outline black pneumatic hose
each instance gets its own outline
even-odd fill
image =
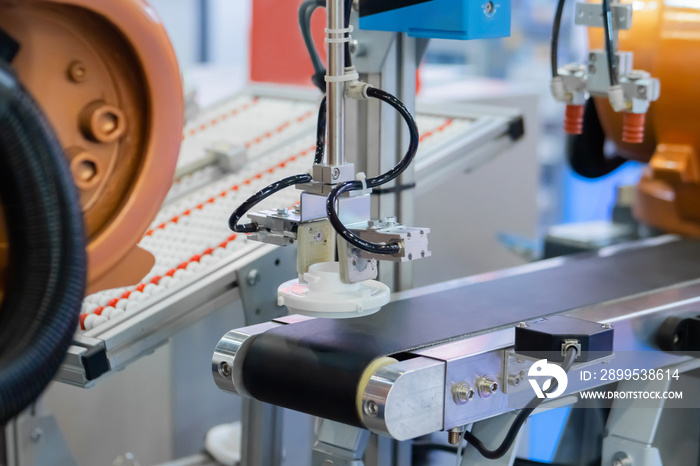
[[[557,6],[553,23],[553,27],[551,41],[551,47],[550,51],[551,57],[551,73],[553,78],[558,76],[558,42],[560,34],[561,21],[565,4],[565,0],[558,0]]]
[[[613,39],[614,33],[614,28],[609,0],[602,0],[603,15],[603,20],[606,55],[607,66],[609,74],[609,78],[610,86],[615,86],[618,80],[615,63],[614,65],[615,56]]]
[[[77,193],[60,144],[38,106],[19,83],[11,70],[4,62],[0,62],[0,195],[9,244],[7,273],[3,299],[0,308],[0,426],[15,416],[36,399],[57,372],[76,329],[85,289],[86,271],[85,239],[82,213]]]
[[[366,187],[373,188],[387,183],[398,177],[410,164],[417,153],[419,141],[419,132],[412,114],[398,98],[380,89],[370,87],[367,91],[367,95],[387,103],[397,110],[408,125],[410,138],[408,148],[403,158],[395,167],[383,174],[366,180]],[[349,243],[358,248],[371,253],[392,255],[399,253],[401,248],[398,243],[385,244],[368,242],[356,235],[343,224],[336,211],[336,202],[341,195],[347,192],[363,189],[362,181],[351,181],[337,185],[331,192],[326,201],[326,210],[328,218],[336,232]]]
[[[310,174],[301,174],[288,177],[274,183],[264,188],[249,198],[233,211],[229,219],[229,228],[233,231],[240,233],[251,233],[257,231],[258,225],[254,223],[239,225],[238,223],[248,211],[260,202],[283,189],[299,184],[311,182],[313,178]]]
[[[328,102],[325,95],[320,103],[317,122],[317,129],[316,146],[314,160],[314,164],[322,164],[325,152],[327,117],[326,106]]]

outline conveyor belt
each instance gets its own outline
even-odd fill
[[[662,244],[630,249],[607,256],[576,256],[532,272],[484,282],[390,303],[375,315],[345,320],[315,319],[278,327],[253,337],[245,353],[243,368],[243,383],[249,393],[258,400],[353,425],[360,426],[355,403],[356,391],[361,375],[369,363],[378,357],[397,354],[459,338],[493,328],[635,295],[700,278],[700,241],[677,240]]]

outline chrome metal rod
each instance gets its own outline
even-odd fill
[[[327,89],[327,105],[328,151],[327,160],[329,165],[334,166],[345,164],[344,143],[344,83],[331,81],[326,83]],[[327,44],[327,77],[338,77],[344,75],[345,69],[344,43],[332,41],[346,37],[344,33],[333,32],[326,35],[330,40]],[[344,0],[327,0],[327,26],[330,31],[344,29],[345,23]]]

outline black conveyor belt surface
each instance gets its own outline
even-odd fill
[[[614,300],[700,278],[700,241],[680,240],[662,244],[629,249],[604,257],[594,255],[570,256],[558,266],[459,287],[390,303],[374,315],[352,319],[313,319],[276,328],[254,337],[246,353],[243,368],[243,381],[250,394],[258,400],[361,427],[355,406],[356,388],[366,366],[377,357],[395,354],[447,341],[492,328]]]

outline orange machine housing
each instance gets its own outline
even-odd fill
[[[613,113],[607,100],[598,100],[596,104],[605,133],[613,139],[621,150],[631,158],[648,163],[638,187],[634,208],[635,215],[640,221],[665,231],[700,237],[700,109],[700,9],[690,2],[674,2],[677,7],[662,0],[643,0],[634,2],[633,27],[628,31],[621,31],[619,37],[619,50],[634,52],[634,68],[648,71],[662,83],[660,99],[652,104],[646,119],[645,141],[641,144],[621,143],[622,115]],[[603,48],[602,31],[591,30],[591,48]]]
[[[182,136],[184,109],[180,75],[175,55],[165,31],[154,11],[144,0],[0,0],[0,27],[20,43],[20,49],[12,64],[23,84],[34,97],[48,118],[65,150],[81,198],[88,237],[88,292],[132,284],[144,276],[154,265],[154,257],[137,245],[158,211],[172,183]],[[2,271],[2,250],[8,246],[0,224],[0,276]]]

